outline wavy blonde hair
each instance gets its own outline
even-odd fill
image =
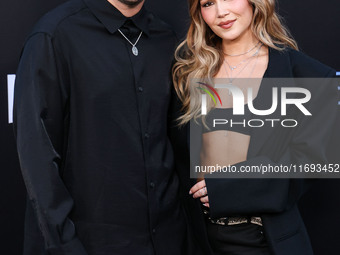
[[[191,100],[191,96],[196,99],[199,98],[191,94],[194,90],[190,91],[190,81],[193,79],[201,79],[204,81],[211,81],[222,66],[224,57],[222,50],[222,39],[215,34],[205,22],[201,14],[200,0],[189,0],[189,11],[191,19],[191,23],[185,40],[180,44],[176,50],[175,55],[176,62],[173,67],[173,78],[175,90],[183,105],[182,110],[183,114],[178,120],[180,125],[186,124],[192,119],[197,119],[200,115],[200,104],[199,100]],[[247,0],[253,7],[253,18],[251,26],[251,30],[258,40],[268,47],[278,50],[283,50],[288,47],[298,50],[297,44],[281,21],[281,17],[275,12],[275,0]]]

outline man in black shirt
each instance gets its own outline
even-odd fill
[[[71,0],[44,16],[36,26],[26,41],[17,74],[15,94],[14,126],[22,172],[28,193],[26,217],[24,255],[121,255],[184,254],[186,226],[178,198],[178,179],[173,168],[173,152],[167,136],[167,114],[171,84],[170,71],[173,51],[177,40],[173,32],[166,24],[144,9],[142,0]]]

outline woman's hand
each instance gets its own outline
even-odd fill
[[[194,196],[192,197],[195,198],[200,198],[200,200],[203,204],[204,206],[209,207],[209,200],[206,185],[204,178],[203,180],[198,182],[190,189],[189,194]]]

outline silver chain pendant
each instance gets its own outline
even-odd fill
[[[138,50],[136,46],[133,46],[132,49],[132,53],[136,56],[138,56],[139,51]]]
[[[142,35],[143,31],[141,31],[135,43],[133,44],[124,34],[119,28],[118,30],[123,37],[132,45],[132,52],[134,56],[138,56],[139,52],[136,46]]]

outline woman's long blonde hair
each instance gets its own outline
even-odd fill
[[[223,63],[224,56],[221,48],[222,44],[222,39],[217,36],[204,21],[201,13],[200,0],[189,0],[189,11],[191,19],[191,23],[185,40],[180,44],[176,50],[175,55],[176,62],[173,67],[173,78],[175,90],[183,105],[182,110],[183,114],[178,120],[180,126],[200,116],[200,104],[197,99],[194,104],[190,103],[190,84],[192,79],[198,79],[211,80],[217,73]],[[288,47],[298,50],[297,42],[292,37],[286,27],[282,24],[281,19],[275,11],[275,0],[247,0],[253,7],[253,18],[251,28],[257,39],[267,46],[279,50],[283,50]]]

